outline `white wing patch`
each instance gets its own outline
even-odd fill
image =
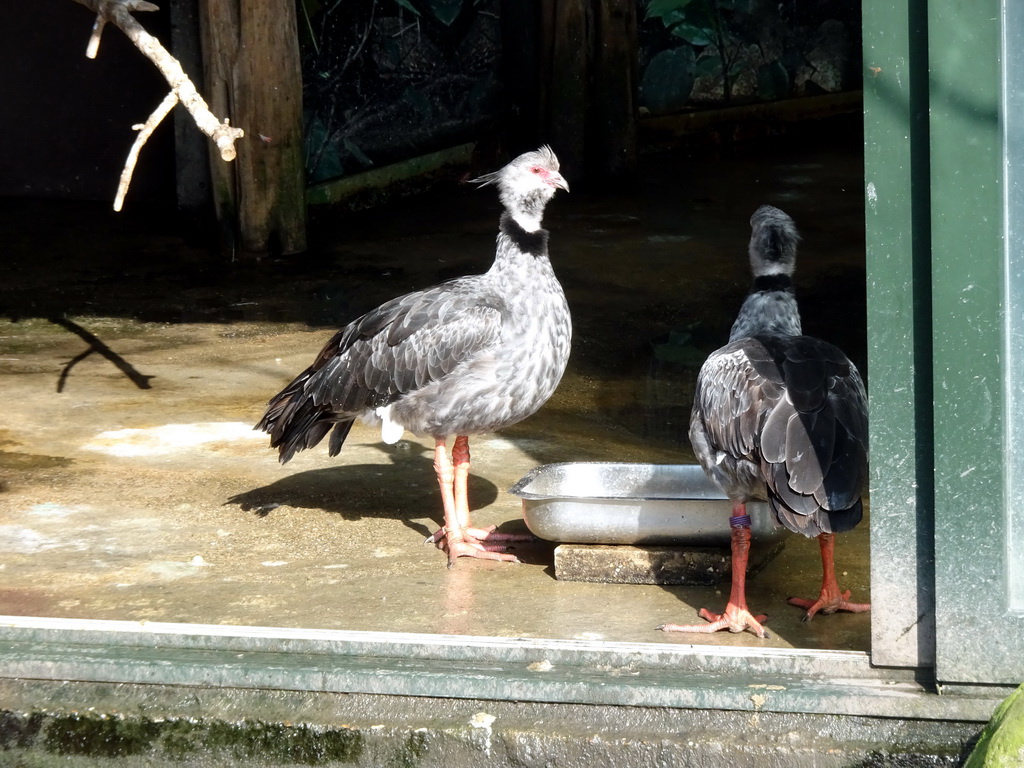
[[[387,444],[395,444],[400,440],[404,433],[404,427],[391,419],[391,411],[392,405],[380,407],[375,410],[376,415],[381,419],[381,438]]]

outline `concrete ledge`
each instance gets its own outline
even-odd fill
[[[119,766],[357,766],[576,766],[669,765],[780,768],[868,766],[953,766],[1006,692],[986,689],[940,697],[911,670],[879,670],[860,652],[728,648],[657,643],[617,643],[130,622],[81,621],[25,617],[0,617],[0,763],[34,768]]]
[[[773,712],[984,723],[1008,691],[988,687],[954,696],[941,696],[913,670],[873,669],[866,653],[734,648],[661,643],[618,643],[267,628],[5,617],[0,618],[0,678],[260,690],[528,701],[609,706],[640,706],[746,712],[749,716]]]
[[[646,707],[619,707],[447,698],[413,698],[409,697],[22,680],[0,680],[0,760],[4,765],[94,767],[105,766],[287,766],[405,766],[457,768],[470,765],[563,767],[684,765],[741,768],[837,768],[851,766],[955,766],[979,724],[773,713],[746,713]],[[448,684],[456,691],[465,677],[452,668]]]

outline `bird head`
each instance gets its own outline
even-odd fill
[[[511,216],[527,231],[539,230],[544,207],[558,189],[569,191],[569,185],[559,171],[559,161],[549,146],[545,145],[536,150],[522,154],[499,170],[479,177],[470,181],[481,186],[497,185],[499,193],[499,198]]]
[[[770,205],[762,205],[755,211],[750,220],[752,230],[748,249],[752,272],[755,277],[771,275],[792,275],[795,269],[797,246],[800,238],[793,219],[783,211]]]

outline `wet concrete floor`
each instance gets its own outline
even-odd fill
[[[0,614],[648,642],[868,650],[870,616],[838,615],[803,623],[783,598],[816,594],[821,578],[816,542],[791,535],[783,552],[747,586],[752,610],[770,614],[771,640],[745,635],[670,636],[654,630],[659,623],[695,621],[696,608],[723,608],[729,587],[666,587],[562,582],[554,579],[550,542],[522,546],[520,565],[464,560],[448,571],[443,554],[422,541],[441,521],[429,439],[410,438],[388,447],[370,427],[357,424],[338,459],[329,459],[324,444],[281,467],[264,436],[251,430],[267,400],[310,360],[336,327],[387,298],[459,274],[485,270],[491,260],[498,207],[492,191],[452,187],[360,214],[314,211],[308,255],[253,264],[226,264],[182,233],[171,214],[137,205],[114,215],[106,204],[0,200],[7,277],[0,294]],[[470,490],[475,523],[522,531],[520,501],[506,490],[530,469],[547,462],[597,460],[690,464],[686,430],[692,383],[703,356],[723,342],[750,280],[746,256],[749,215],[765,201],[791,213],[804,236],[796,276],[806,331],[842,345],[863,370],[865,346],[861,137],[852,119],[816,123],[787,138],[747,143],[728,151],[682,150],[645,156],[640,175],[611,187],[560,194],[547,208],[552,258],[573,310],[575,338],[570,368],[552,400],[534,417],[508,430],[474,439]],[[836,547],[841,584],[861,599],[869,598],[867,520]]]

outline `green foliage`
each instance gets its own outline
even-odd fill
[[[430,0],[430,5],[433,15],[442,23],[447,26],[451,26],[458,16],[462,9],[463,4],[463,0]]]
[[[419,11],[411,2],[411,0],[394,0],[400,7],[411,12],[412,13],[417,16],[421,15]]]
[[[647,9],[647,18],[659,18],[672,35],[686,41],[689,45],[701,49],[710,46],[714,51],[724,83],[724,93],[727,101],[731,95],[729,72],[740,44],[736,39],[722,11],[728,9],[733,4],[728,0],[652,0]],[[653,65],[658,56],[651,60]]]
[[[758,70],[758,96],[764,100],[771,101],[785,98],[789,91],[790,79],[788,72],[782,62],[777,59],[769,63],[760,66]]]
[[[716,54],[706,54],[699,59],[696,64],[696,75],[701,76],[720,75],[723,65],[721,57]]]
[[[343,175],[344,170],[336,144],[334,143],[325,123],[317,115],[310,118],[307,114],[306,125],[306,145],[307,149],[306,170],[309,181],[313,183]]]
[[[686,41],[692,45],[700,47],[712,44],[714,40],[714,30],[711,16],[712,0],[652,0],[647,9],[646,19],[659,18],[666,29],[674,36]]]
[[[694,0],[651,0],[648,6],[645,19],[655,18],[656,17],[661,18],[680,11],[686,8]]]
[[[670,35],[686,42],[699,54],[694,75],[716,77],[722,80],[723,94],[726,101],[731,100],[735,69],[746,65],[744,51],[761,44],[761,37],[766,22],[777,15],[777,6],[767,0],[651,0],[647,6],[645,20],[658,19]],[[762,98],[775,99],[785,97],[790,79],[781,61],[764,62],[758,75],[758,93]],[[654,56],[649,66],[653,66],[661,54]],[[665,76],[663,71],[656,74],[659,78]],[[659,62],[659,67],[664,68],[665,62]]]
[[[682,39],[694,46],[705,46],[713,43],[713,39],[714,30],[709,26],[691,23],[683,20],[674,25],[671,30],[673,35]]]
[[[696,63],[693,47],[684,45],[676,48],[661,52],[652,58],[644,73],[641,85],[641,101],[648,109],[657,112],[680,108],[685,106],[694,82]]]
[[[707,45],[712,41],[713,31],[711,24],[712,11],[715,6],[715,0],[652,0],[647,8],[645,19],[658,18],[673,34],[695,45]]]
[[[314,184],[363,170],[403,161],[414,155],[469,141],[482,124],[490,124],[500,112],[500,0],[373,0],[367,3],[350,0],[299,0],[305,122],[307,180]]]

